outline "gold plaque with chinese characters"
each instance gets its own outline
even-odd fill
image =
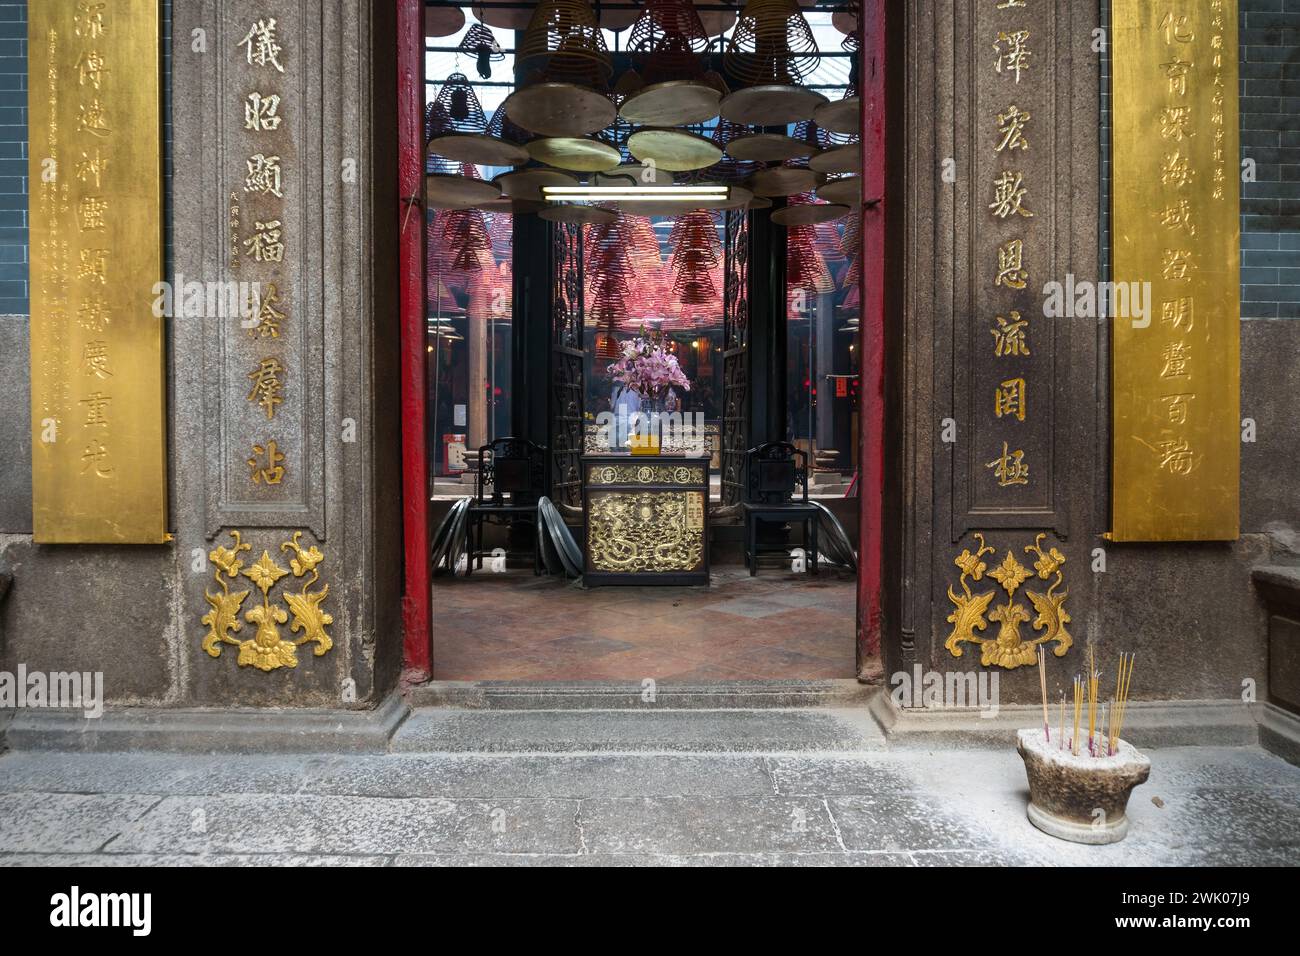
[[[1240,371],[1237,7],[1235,0],[1114,0],[1113,5],[1113,277],[1116,283],[1150,291],[1146,313],[1118,314],[1112,319],[1113,499],[1112,538],[1119,541],[1232,540],[1239,535]]]
[[[158,0],[115,0],[111,3],[33,0],[28,5],[30,147],[29,152],[31,333],[30,337],[34,539],[41,543],[159,543],[168,540],[163,319],[154,314],[155,284],[162,278],[162,201]]]

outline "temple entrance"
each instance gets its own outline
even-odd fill
[[[540,183],[598,183],[603,174],[578,172],[556,137],[530,133],[528,109],[505,107],[525,69],[517,60],[533,3],[481,12],[428,2],[421,41],[405,38],[407,63],[422,61],[426,77],[403,133],[418,132],[422,161],[407,183],[424,193],[418,277],[408,274],[404,346],[408,387],[420,383],[418,413],[405,422],[408,587],[427,569],[431,598],[427,647],[410,635],[421,614],[407,593],[408,665],[441,680],[701,680],[854,678],[862,667],[857,645],[862,471],[860,286],[864,262],[859,214],[802,217],[798,205],[819,203],[814,190],[756,198],[749,187],[756,172],[805,169],[806,163],[737,160],[727,145],[746,130],[715,117],[689,126],[689,135],[717,145],[718,162],[657,184],[722,183],[730,201],[710,205],[629,203],[560,207],[546,202]],[[803,87],[828,101],[854,95],[856,45],[833,24],[831,6],[804,15],[828,50]],[[647,182],[663,172],[634,155],[627,140],[639,128],[620,119],[588,139],[611,150],[610,182]],[[602,18],[618,9],[627,23],[602,30],[616,77],[636,64],[626,45],[642,9],[630,5],[602,5]],[[857,142],[804,121],[751,131],[828,151]],[[447,159],[466,137],[479,137],[489,163]],[[422,308],[417,320],[412,286],[418,283]]]

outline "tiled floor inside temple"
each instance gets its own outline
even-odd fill
[[[854,677],[855,580],[851,574],[827,569],[815,576],[764,569],[756,578],[739,566],[715,566],[710,587],[609,587],[589,589],[515,568],[505,573],[476,572],[468,578],[438,578],[433,593],[434,678],[441,680],[662,680],[817,679]]]

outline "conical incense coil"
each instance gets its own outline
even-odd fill
[[[426,142],[439,136],[454,133],[484,133],[488,124],[479,100],[467,78],[463,73],[456,72],[447,77],[434,100],[432,111],[427,111]]]
[[[701,55],[708,49],[709,39],[697,11],[689,0],[647,0],[646,6],[632,28],[626,46],[628,53],[648,84],[683,79],[694,79],[703,75],[705,68]]]
[[[750,0],[744,8],[724,54],[724,62],[728,73],[742,79],[750,85],[769,84],[794,85],[816,69],[820,56],[811,28],[794,0]]]
[[[483,79],[490,79],[492,74],[491,64],[504,62],[505,55],[498,40],[489,28],[481,23],[474,23],[462,38],[457,49],[475,58],[477,74]]]
[[[485,131],[487,135],[518,145],[523,145],[534,138],[534,134],[530,133],[510,120],[503,105],[498,106],[486,127]]]
[[[612,64],[601,30],[591,6],[583,0],[540,0],[515,52],[517,62],[532,67],[543,63],[550,79],[554,81],[565,79],[571,82],[579,82],[578,77],[589,77],[593,68],[607,79],[612,70]]]

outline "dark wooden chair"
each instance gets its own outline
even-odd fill
[[[471,574],[476,560],[480,570],[485,552],[483,546],[483,525],[490,521],[510,525],[522,521],[533,525],[535,534],[541,530],[537,517],[537,501],[545,494],[546,464],[546,447],[521,438],[502,437],[480,447],[475,496],[468,513],[468,539],[471,543],[466,572]],[[534,551],[534,573],[540,573],[540,555],[535,542]]]
[[[787,555],[786,548],[760,550],[758,542],[758,525],[760,521],[787,523],[800,522],[803,526],[803,543],[807,553],[808,571],[817,574],[819,510],[808,499],[808,471],[807,454],[788,442],[766,442],[746,452],[746,499],[742,504],[745,521],[745,560],[751,576],[757,573],[760,553]]]

